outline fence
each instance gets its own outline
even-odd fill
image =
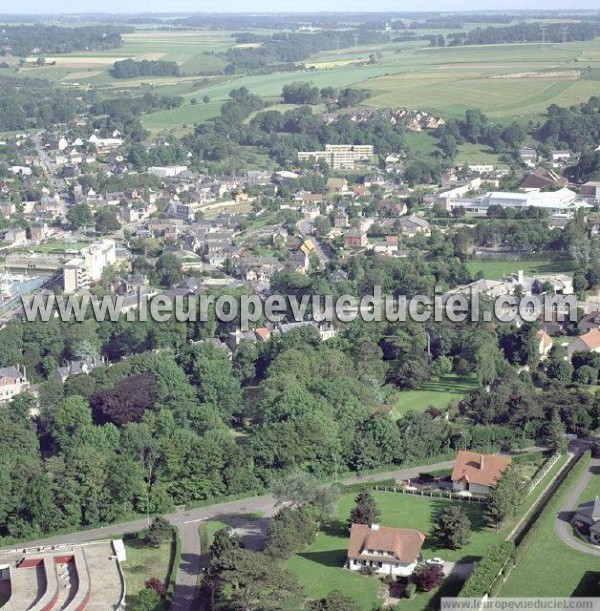
[[[545,476],[561,457],[561,453],[556,453],[549,458],[542,466],[534,476],[531,481],[529,486],[528,493],[529,495],[533,491],[538,484]]]
[[[391,487],[387,486],[375,486],[374,490],[387,492],[391,492],[405,494],[410,494],[424,497],[439,498],[450,500],[456,500],[469,502],[484,503],[487,501],[483,495],[475,495],[471,493],[470,495],[463,495],[455,493],[449,490],[437,489],[414,489],[395,486]]]

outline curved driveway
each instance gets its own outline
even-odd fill
[[[600,547],[594,549],[591,545],[586,544],[573,534],[570,519],[574,511],[576,510],[581,497],[592,477],[600,475],[600,458],[592,458],[588,469],[582,476],[576,484],[569,492],[555,521],[555,530],[561,540],[570,547],[580,552],[596,556],[600,556]]]

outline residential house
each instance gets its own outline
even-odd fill
[[[20,227],[13,227],[5,232],[4,236],[4,240],[9,243],[15,247],[25,245],[27,241],[26,231]]]
[[[195,218],[195,212],[191,205],[170,202],[165,210],[165,215],[169,218],[180,220],[186,222],[192,222]]]
[[[586,198],[596,204],[600,203],[600,181],[589,181],[580,186],[580,193],[582,197]]]
[[[289,259],[288,266],[291,270],[304,274],[307,272],[310,266],[310,261],[308,253],[304,249],[299,248],[299,249],[291,251]]]
[[[27,381],[25,368],[21,371],[20,365],[14,365],[16,366],[0,368],[0,403],[11,399],[29,387],[29,382]]]
[[[326,186],[326,190],[331,193],[339,193],[339,194],[348,192],[348,181],[344,178],[330,177],[327,181]]]
[[[551,349],[553,345],[553,341],[549,334],[544,329],[540,329],[536,334],[536,336],[538,343],[538,350],[541,361],[547,358]]]
[[[568,150],[553,150],[550,155],[552,163],[556,165],[561,165],[565,164],[570,161],[571,157],[571,152]]]
[[[596,496],[594,501],[585,502],[579,505],[572,522],[581,534],[588,536],[591,543],[600,544],[600,496]]]
[[[569,343],[566,348],[568,358],[571,358],[575,352],[591,352],[600,353],[600,329],[596,328],[593,328],[583,335],[580,336]]]
[[[333,218],[333,226],[337,228],[343,228],[348,227],[349,223],[349,218],[347,213],[343,210],[337,210]]]
[[[6,218],[10,218],[16,211],[16,205],[12,202],[8,200],[0,202],[0,213]]]
[[[331,284],[337,284],[343,281],[348,280],[348,274],[342,268],[338,268],[329,276],[329,280]]]
[[[272,233],[271,237],[273,245],[277,247],[285,244],[287,240],[288,236],[287,230],[280,226]]]
[[[59,382],[64,383],[70,375],[89,374],[94,368],[107,366],[104,358],[93,358],[91,359],[84,359],[72,361],[68,361],[65,365],[57,368],[54,374],[55,380]]]
[[[394,528],[377,525],[352,524],[350,531],[350,537],[345,567],[353,571],[359,571],[366,567],[371,567],[377,574],[408,577],[413,574],[418,562],[422,559],[421,549],[426,537],[418,530],[399,528]]]
[[[216,348],[224,352],[228,359],[232,361],[233,354],[230,348],[223,342],[218,338],[215,337],[196,341],[190,340],[190,344],[193,346],[195,345],[208,344],[212,345]]]
[[[569,180],[559,175],[554,170],[536,169],[529,174],[521,184],[520,188],[525,191],[537,191],[546,188],[563,188],[567,186]]]
[[[343,237],[344,239],[344,248],[349,249],[362,248],[366,247],[368,242],[366,232],[359,228],[355,227],[346,232]]]
[[[501,478],[503,473],[511,465],[511,458],[507,456],[497,455],[490,455],[467,451],[459,451],[457,455],[454,468],[451,477],[453,491],[466,491],[483,495],[489,494],[493,488]]]
[[[585,315],[579,320],[578,325],[578,330],[580,334],[584,334],[591,330],[596,329],[600,329],[600,311],[594,311]]]
[[[31,240],[38,242],[44,240],[50,234],[50,230],[46,222],[40,221],[36,221],[30,224]]]
[[[413,215],[406,216],[399,219],[400,230],[402,234],[409,237],[413,237],[420,234],[427,235],[431,235],[431,226],[428,221],[420,217]]]
[[[537,163],[538,159],[538,155],[536,150],[532,148],[524,148],[519,151],[519,155],[522,162],[526,165],[530,167],[535,167]]]

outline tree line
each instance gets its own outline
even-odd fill
[[[143,60],[137,61],[130,58],[115,62],[110,72],[113,77],[117,79],[129,79],[141,77],[172,76],[180,76],[181,72],[178,64],[174,61],[158,60]]]
[[[19,57],[27,57],[33,53],[54,54],[59,54],[77,51],[91,51],[113,49],[121,46],[122,42],[121,34],[132,32],[133,28],[124,26],[108,25],[71,27],[43,25],[38,23],[34,25],[3,25],[0,35],[0,47],[3,47],[2,55],[10,54]]]

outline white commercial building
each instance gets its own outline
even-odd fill
[[[184,172],[188,170],[187,166],[177,165],[171,166],[154,166],[148,167],[147,173],[156,176],[160,178],[170,178],[175,177]]]
[[[594,207],[576,193],[567,188],[563,188],[557,191],[545,192],[540,191],[518,192],[489,192],[479,198],[469,199],[452,199],[448,204],[450,212],[462,208],[467,215],[486,215],[490,206],[500,206],[504,208],[523,209],[530,207],[546,210],[550,215],[557,216],[571,217],[575,211],[581,208],[589,209]]]

